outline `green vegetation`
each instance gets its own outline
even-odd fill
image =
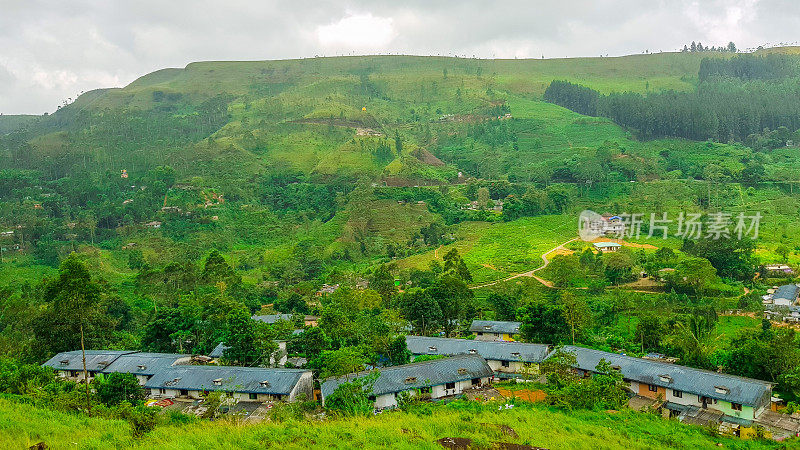
[[[800,394],[800,341],[792,330],[763,321],[761,297],[770,286],[797,281],[794,274],[768,273],[764,263],[800,264],[800,192],[794,194],[798,162],[795,101],[781,90],[794,81],[799,57],[792,48],[746,56],[695,46],[694,51],[625,57],[554,60],[495,60],[392,56],[322,58],[288,61],[196,63],[147,75],[124,88],[88,92],[52,115],[33,118],[0,117],[0,350],[10,380],[24,379],[37,390],[4,385],[5,394],[23,396],[36,407],[6,401],[3,406],[32,416],[2,419],[11,426],[29,427],[34,416],[86,410],[86,392],[33,369],[58,351],[81,348],[106,348],[206,354],[224,341],[226,364],[266,365],[278,339],[287,340],[290,355],[306,358],[317,379],[408,361],[403,334],[464,336],[472,319],[520,320],[525,341],[586,346],[636,355],[658,351],[689,365],[774,381],[777,393],[790,401]],[[491,422],[495,410],[457,404],[429,411],[442,420],[429,422],[410,412],[316,423],[300,430],[291,422],[239,428],[224,424],[178,424],[184,417],[150,416],[128,379],[99,378],[88,399],[101,418],[67,415],[63,420],[82,424],[108,419],[107,431],[85,431],[86,446],[195,444],[204,439],[224,445],[340,445],[348,440],[365,445],[427,445],[449,433],[487,444],[497,436],[459,417]],[[546,446],[704,447],[717,441],[702,431],[627,411],[611,414],[521,406],[504,413],[521,423],[558,423],[547,436],[520,429],[520,441]],[[681,239],[676,221],[669,224],[667,238],[648,238],[650,215],[695,215],[706,223],[721,213],[762,215],[757,239]],[[643,214],[642,236],[629,237],[619,252],[602,254],[576,238],[576,218],[583,209],[615,214]],[[621,408],[618,381],[610,373],[594,381],[554,380],[550,394],[560,408],[581,398],[583,409]],[[343,398],[337,409],[352,415],[367,414],[364,398]],[[251,319],[254,314],[286,313],[293,319],[270,325]],[[53,427],[47,436],[60,445],[66,428]],[[318,316],[319,327],[304,326],[305,314]],[[124,419],[144,440],[130,441]],[[398,432],[401,421],[416,425],[414,433]],[[757,448],[762,444],[726,441],[726,445]],[[302,418],[304,405],[282,413]],[[685,133],[685,121],[704,125]],[[713,98],[703,110],[697,101]]]
[[[376,417],[314,421],[294,419],[245,427],[224,421],[206,423],[168,424],[159,427],[142,439],[133,439],[128,425],[124,421],[82,417],[40,409],[26,404],[3,399],[0,403],[0,441],[6,447],[26,447],[43,441],[53,448],[85,447],[98,448],[149,448],[167,446],[171,448],[195,448],[199,446],[230,448],[280,446],[286,448],[348,448],[357,447],[442,448],[435,440],[447,437],[464,437],[478,444],[487,446],[494,442],[526,443],[553,449],[642,448],[716,449],[719,442],[726,448],[743,449],[781,448],[779,444],[757,441],[742,441],[735,438],[712,437],[701,427],[683,425],[649,414],[621,410],[612,414],[605,411],[562,411],[548,407],[519,404],[511,409],[498,410],[499,405],[458,402],[445,406],[435,406],[429,414],[398,412],[385,413]],[[501,424],[510,427],[519,437],[514,437],[502,431]]]

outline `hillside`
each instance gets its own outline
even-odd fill
[[[80,447],[103,448],[169,448],[176,449],[204,447],[231,448],[272,447],[293,448],[339,448],[372,447],[441,449],[437,439],[450,437],[471,439],[475,445],[488,448],[493,442],[524,444],[551,449],[604,449],[609,448],[648,449],[652,448],[697,449],[715,448],[748,449],[789,448],[772,443],[724,438],[712,438],[702,428],[663,420],[657,416],[633,412],[564,412],[543,407],[524,405],[498,412],[493,406],[454,404],[449,407],[437,407],[432,415],[417,415],[399,412],[384,413],[376,417],[314,421],[300,421],[287,417],[279,422],[254,425],[237,425],[224,422],[177,424],[160,426],[144,438],[136,439],[131,437],[128,423],[123,421],[87,418],[39,409],[0,399],[0,442],[7,448],[25,448],[43,441],[52,449]]]

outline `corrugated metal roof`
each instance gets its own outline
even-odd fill
[[[765,398],[769,399],[772,386],[769,382],[724,374],[672,364],[649,360],[573,346],[565,346],[563,350],[575,354],[578,368],[588,371],[595,371],[597,365],[603,358],[614,368],[618,367],[625,379],[664,387],[711,398],[754,406],[762,404]]]
[[[483,357],[476,355],[461,355],[454,357],[383,368],[379,369],[380,375],[373,385],[372,395],[380,395],[440,385],[447,383],[493,376],[493,372]],[[324,381],[321,386],[321,392],[324,398],[333,393],[340,384],[368,375],[371,371],[365,371],[337,378],[330,378]]]
[[[520,322],[498,321],[474,320],[471,325],[469,331],[474,332],[502,333],[509,334],[518,334],[521,323]]]
[[[185,358],[187,362],[192,355],[180,354],[136,352],[119,356],[114,362],[101,371],[104,373],[110,373],[114,372],[129,373],[136,375],[144,375],[148,376],[153,375],[158,371],[171,366],[180,360]]]
[[[269,324],[273,324],[279,321],[286,321],[291,322],[294,317],[290,314],[271,314],[269,315],[256,315],[252,316],[253,319],[259,321],[264,322]]]
[[[220,358],[225,355],[224,354],[225,350],[226,350],[231,347],[225,345],[224,342],[220,342],[207,356],[208,356],[212,358]]]
[[[297,369],[254,368],[229,366],[172,366],[157,373],[145,383],[146,388],[154,389],[158,388],[197,391],[217,391],[287,395],[296,386],[302,375],[308,371]],[[220,380],[217,385],[214,380]],[[262,384],[265,380],[268,384]]]
[[[785,285],[779,287],[773,296],[773,301],[777,299],[785,299],[794,302],[797,298],[800,291],[800,287],[795,284],[791,284]]]
[[[543,344],[535,344],[515,342],[489,341],[413,336],[408,335],[406,339],[408,349],[415,355],[443,355],[450,356],[464,354],[477,354],[488,360],[511,361],[519,361],[531,363],[541,362],[548,355],[548,346]]]
[[[97,372],[101,371],[113,363],[116,359],[122,355],[136,353],[133,351],[85,350],[87,371],[93,372]],[[67,370],[71,371],[78,370],[83,370],[82,352],[79,350],[74,351],[60,352],[42,365],[48,366],[56,370]]]

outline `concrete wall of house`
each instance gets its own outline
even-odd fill
[[[291,401],[295,401],[300,394],[305,394],[305,400],[313,400],[313,377],[312,372],[304,372],[290,393],[287,400],[291,402]]]
[[[514,341],[516,335],[508,334],[504,333],[482,332],[475,332],[475,340],[488,341]]]
[[[503,367],[503,361],[497,360],[486,360],[491,369],[496,372],[507,373],[522,373],[526,371],[526,364],[522,362],[518,361],[508,361],[508,367]],[[534,371],[538,369],[538,364],[531,364],[531,367],[527,370],[534,370]]]
[[[741,405],[741,410],[734,410],[731,402],[720,400],[718,400],[716,405],[714,405],[714,408],[717,409],[727,415],[740,418],[751,420],[755,419],[755,409],[751,406]]]
[[[154,398],[171,398],[202,399],[204,396],[202,391],[189,390],[186,395],[181,395],[181,391],[177,389],[166,389],[152,388],[149,393],[149,397]],[[279,401],[283,397],[270,394],[257,394],[257,399],[251,399],[249,393],[233,392],[227,399],[227,401],[234,403],[241,401],[244,402],[258,402]]]
[[[638,395],[649,398],[654,399],[660,398],[665,399],[666,397],[666,389],[663,387],[655,385],[650,385],[643,383],[639,383]],[[650,386],[654,386],[655,391],[650,391]]]
[[[454,389],[446,389],[446,384],[433,386],[431,388],[430,397],[433,399],[461,394],[464,390],[473,386],[472,380],[456,381]],[[376,409],[393,408],[397,406],[397,396],[400,393],[390,393],[377,396],[374,404]],[[490,383],[491,377],[483,377],[479,379],[481,385]],[[417,389],[411,389],[413,390],[405,391],[413,395],[417,395]]]

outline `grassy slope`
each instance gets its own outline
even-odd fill
[[[158,448],[181,449],[206,448],[254,448],[277,447],[289,449],[320,448],[396,448],[400,449],[441,448],[434,440],[446,437],[467,437],[482,448],[498,441],[528,444],[553,449],[586,449],[617,448],[640,449],[661,448],[694,449],[716,448],[719,442],[725,448],[753,449],[778,447],[773,443],[761,443],[709,437],[701,428],[664,420],[657,416],[629,411],[611,413],[605,412],[563,412],[540,406],[526,406],[500,411],[488,408],[475,413],[455,408],[439,408],[430,416],[418,416],[397,412],[384,414],[377,417],[313,422],[289,422],[244,426],[208,422],[179,426],[162,426],[141,440],[132,440],[127,423],[122,421],[80,417],[0,400],[0,443],[6,448],[23,448],[43,441],[53,448]],[[503,435],[495,425],[508,425],[518,433],[518,438]]]

